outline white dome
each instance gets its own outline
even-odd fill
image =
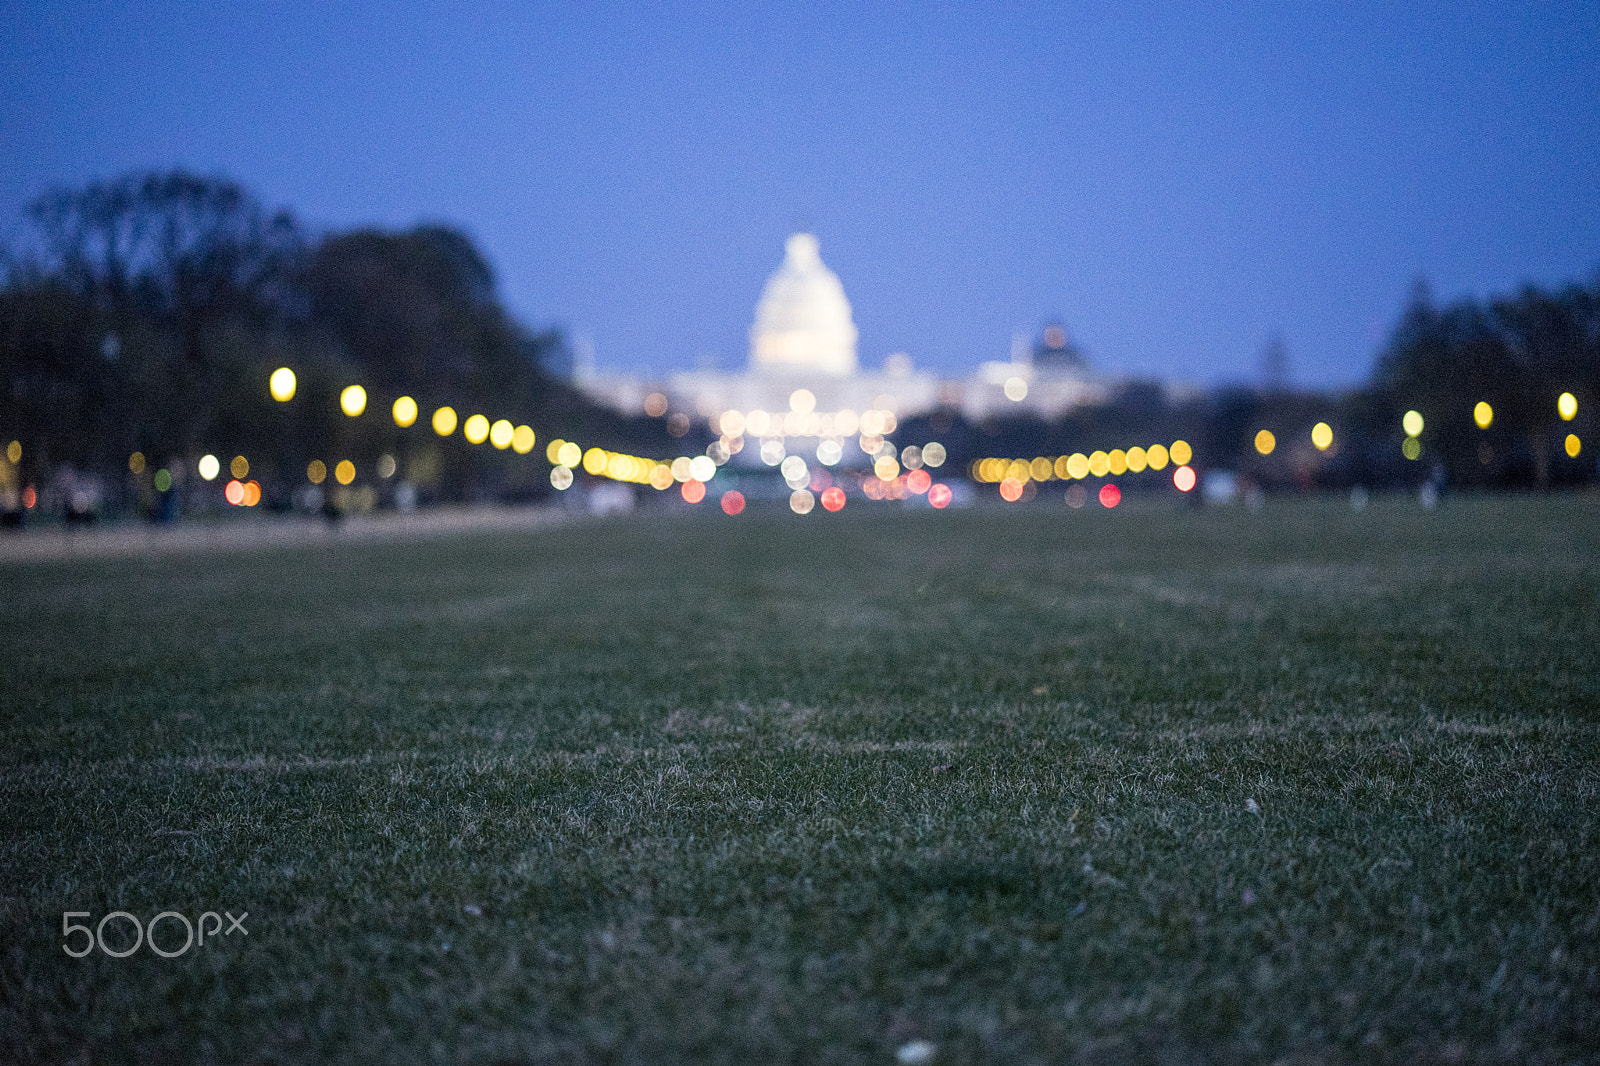
[[[752,368],[813,371],[842,376],[852,375],[857,370],[857,330],[852,321],[851,308],[838,278],[820,259],[816,237],[802,232],[787,239],[785,259],[766,284],[756,310],[755,320],[750,332]]]

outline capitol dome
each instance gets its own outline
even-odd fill
[[[751,332],[750,362],[753,369],[818,372],[838,376],[853,375],[857,368],[857,330],[853,323],[850,306],[838,277],[820,260],[818,241],[812,234],[800,233],[787,238],[786,255],[778,270],[769,278],[758,303]]]

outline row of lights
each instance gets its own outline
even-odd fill
[[[590,475],[666,489],[677,483],[685,499],[695,503],[705,495],[702,486],[713,478],[717,467],[741,447],[744,434],[763,436],[770,434],[831,436],[861,434],[863,448],[876,455],[873,474],[886,483],[900,476],[901,464],[913,471],[925,465],[938,468],[946,459],[946,449],[939,442],[907,447],[897,454],[883,437],[898,428],[890,397],[879,397],[879,406],[857,415],[848,409],[829,415],[815,412],[816,396],[803,387],[791,393],[789,413],[779,416],[758,409],[747,413],[736,410],[723,411],[715,427],[723,433],[718,454],[676,458],[671,464],[598,448],[583,449],[576,443],[558,439],[547,445],[547,456],[552,464],[551,482],[559,491],[571,487],[579,465]],[[501,449],[509,447],[522,455],[532,450],[537,438],[530,426],[513,426],[507,419],[492,423],[477,413],[460,425],[469,444],[487,441]],[[291,368],[283,367],[272,374],[268,384],[274,398],[284,403],[294,397],[297,382]],[[352,418],[364,413],[368,398],[364,387],[352,384],[340,392],[341,411]],[[413,425],[421,412],[413,397],[401,396],[393,405],[394,422],[403,428]],[[439,436],[449,436],[456,430],[459,418],[452,407],[436,408],[430,423]],[[842,450],[819,445],[819,460],[828,466],[842,458]],[[788,460],[779,450],[767,448],[764,441],[762,458],[775,466]],[[665,413],[664,397],[653,394],[658,411],[646,405],[651,414]]]
[[[980,483],[998,483],[1010,479],[1025,485],[1028,481],[1081,480],[1090,477],[1120,476],[1128,472],[1139,473],[1147,469],[1161,471],[1171,464],[1186,466],[1192,461],[1192,447],[1186,442],[1178,439],[1169,446],[1158,444],[1106,451],[1029,459],[984,458],[974,462],[969,470],[973,480]]]
[[[1313,445],[1318,451],[1326,451],[1333,445],[1334,434],[1330,425],[1325,422],[1319,422],[1311,429],[1310,438]],[[1269,430],[1263,429],[1256,434],[1253,442],[1256,451],[1263,456],[1271,455],[1277,447],[1277,437]]]
[[[516,425],[505,419],[492,421],[482,414],[469,415],[463,422],[452,407],[442,406],[434,411],[430,423],[435,433],[443,438],[452,435],[459,426],[468,442],[475,445],[488,442],[499,450],[511,449],[519,454],[532,452],[536,442],[536,434],[528,425]],[[296,375],[289,367],[280,367],[269,378],[269,390],[276,401],[286,403],[293,399],[297,389]],[[349,417],[359,417],[365,412],[368,402],[367,392],[362,385],[349,385],[340,392],[340,409]],[[401,396],[395,400],[391,408],[392,417],[399,427],[408,428],[416,422],[420,414],[419,404],[411,396]]]
[[[1402,428],[1406,435],[1401,451],[1408,460],[1417,460],[1421,453],[1421,437],[1425,424],[1422,414],[1414,409],[1406,412],[1402,417]],[[1557,399],[1557,412],[1562,421],[1569,422],[1576,418],[1579,402],[1572,392],[1562,392]],[[1492,426],[1495,415],[1492,405],[1485,401],[1479,401],[1474,405],[1473,416],[1475,425],[1481,430],[1487,430]],[[1576,434],[1568,433],[1563,442],[1564,451],[1570,458],[1577,458],[1581,453],[1582,445],[1581,440]]]
[[[884,436],[896,430],[896,418],[888,403],[857,416],[850,410],[819,416],[814,393],[802,388],[791,393],[789,413],[777,417],[763,410],[723,412],[715,425],[723,437],[708,452],[723,446],[717,456],[681,457],[670,465],[593,447],[584,452],[571,442],[556,440],[548,448],[554,486],[567,489],[580,462],[589,474],[666,489],[675,482],[684,486],[685,499],[696,493],[688,484],[711,481],[718,463],[739,449],[744,433],[764,437],[769,434],[837,436],[861,432],[863,450],[876,455],[872,472],[880,481],[891,482],[899,476],[902,463],[909,470],[943,464],[945,448],[934,441],[920,449],[909,445],[897,458]],[[1186,469],[1193,452],[1181,439],[1170,448],[1160,445],[1030,460],[985,458],[972,464],[971,475],[980,483],[1072,480],[1164,469],[1169,460]],[[537,438],[530,427],[474,414],[461,426],[467,441],[528,454]],[[1420,457],[1423,416],[1412,409],[1401,419],[1406,438],[1401,449],[1408,460]],[[273,373],[268,384],[275,399],[287,403],[296,391],[294,371],[284,366]],[[368,398],[362,385],[350,385],[341,391],[340,404],[345,414],[355,418],[364,412]],[[403,429],[415,423],[420,409],[410,396],[402,396],[393,404],[393,418]],[[450,436],[458,425],[458,415],[446,405],[435,410],[431,423],[438,436]],[[1323,452],[1332,446],[1334,435],[1330,424],[1319,421],[1311,430],[1312,445]],[[1557,400],[1559,417],[1570,422],[1578,412],[1575,395],[1564,391]],[[1277,448],[1276,436],[1262,428],[1253,441],[1258,454],[1269,455]],[[1486,401],[1476,404],[1473,419],[1484,430],[1493,422],[1493,409]],[[665,396],[653,393],[645,405],[650,414],[666,413]],[[764,441],[762,458],[772,465],[789,462],[777,447],[769,449]],[[1174,479],[1185,492],[1194,486],[1193,471],[1175,473]],[[1576,458],[1582,448],[1579,439],[1570,433],[1565,442],[1566,453]],[[835,449],[825,456],[819,446],[819,460],[828,465],[842,457]],[[701,471],[690,470],[698,461]]]
[[[226,492],[230,503],[240,503],[232,497],[243,491],[243,500],[251,495],[248,486],[258,484],[253,481],[245,482],[250,470],[249,460],[244,455],[237,455],[230,461],[228,469],[232,477]],[[206,454],[197,461],[196,468],[198,475],[205,481],[214,481],[221,473],[221,462],[215,455]],[[344,459],[335,464],[332,474],[339,485],[349,485],[356,479],[356,467],[352,461]],[[314,459],[307,466],[307,478],[312,484],[321,485],[330,474],[327,466],[321,459]],[[162,468],[155,471],[152,479],[156,490],[166,492],[173,486],[173,475],[169,469]],[[386,479],[394,474],[396,466],[394,458],[386,453],[378,461],[378,474]],[[148,462],[142,452],[136,451],[129,456],[128,467],[133,474],[142,474]],[[235,484],[246,486],[241,489],[233,489]],[[245,502],[246,506],[253,506],[254,502]],[[255,494],[259,499],[259,485]]]

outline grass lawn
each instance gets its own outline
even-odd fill
[[[647,515],[518,532],[0,568],[0,1061],[891,1063],[916,1040],[935,1046],[934,1062],[1578,1062],[1600,1058],[1600,496],[1451,498],[1435,513],[1387,499],[1358,514],[1330,499],[1191,511],[1135,500],[1114,512],[1041,507],[936,513],[853,506],[841,514]],[[62,913],[248,913],[247,934],[215,935],[178,958],[65,954]],[[132,927],[114,918],[106,943],[132,944]],[[183,941],[170,918],[157,934],[168,951]]]

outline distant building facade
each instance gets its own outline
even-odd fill
[[[838,276],[823,263],[817,238],[800,232],[787,239],[785,257],[760,294],[751,328],[748,366],[742,373],[705,370],[676,373],[659,379],[641,375],[597,373],[591,365],[580,364],[575,381],[589,396],[626,413],[680,413],[705,420],[733,455],[741,452],[744,435],[787,442],[784,449],[763,448],[763,459],[784,450],[813,452],[826,441],[838,443],[844,459],[871,458],[856,436],[872,443],[860,423],[869,415],[868,428],[885,413],[895,420],[929,413],[941,407],[955,408],[971,421],[1028,413],[1052,420],[1078,407],[1107,402],[1115,383],[1092,370],[1059,323],[1048,324],[1035,344],[1015,337],[1010,360],[983,362],[970,378],[942,378],[916,371],[909,355],[891,353],[876,371],[860,369],[851,305]],[[825,447],[819,454],[826,463],[833,451]]]

